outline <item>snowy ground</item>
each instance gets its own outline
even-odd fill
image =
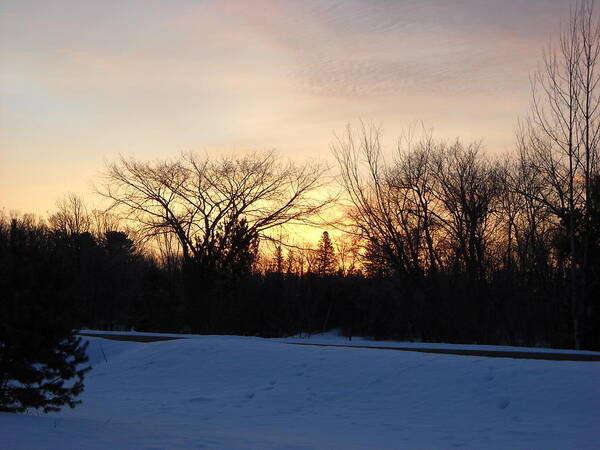
[[[411,448],[600,448],[600,363],[548,361],[412,353],[371,349],[293,346],[278,340],[224,336],[206,336],[187,339],[149,343],[127,342],[90,338],[89,354],[94,368],[87,377],[82,406],[50,415],[0,414],[0,449],[85,449],[89,448],[168,449],[208,448],[212,449]],[[340,338],[320,336],[298,342],[340,343]],[[352,344],[366,344],[353,338]]]

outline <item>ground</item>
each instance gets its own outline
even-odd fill
[[[87,378],[82,406],[53,414],[0,414],[0,449],[126,448],[133,449],[182,448],[249,449],[376,448],[599,448],[600,396],[600,362],[552,361],[431,354],[359,348],[297,346],[278,340],[224,336],[205,336],[176,340],[145,343],[90,338],[89,354],[94,367]],[[329,336],[289,341],[338,343],[342,339]]]

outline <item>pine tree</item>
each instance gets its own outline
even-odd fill
[[[316,263],[317,274],[324,276],[330,275],[334,273],[336,261],[335,260],[335,251],[328,232],[324,231],[318,245]]]
[[[85,352],[86,347],[76,335],[74,330],[76,321],[69,266],[66,262],[70,250],[58,239],[41,226],[30,222],[14,220],[10,225],[0,220],[0,411],[20,412],[30,408],[41,409],[45,412],[58,411],[63,404],[73,407],[79,403],[75,398],[84,390],[83,379],[90,367],[81,367],[88,359]]]
[[[219,229],[216,240],[217,244],[212,250],[211,253],[204,263],[216,269],[218,275],[230,275],[236,277],[246,275],[251,273],[258,254],[258,235],[249,229],[247,219],[231,219],[227,227],[224,226]]]
[[[274,272],[277,273],[282,274],[284,271],[284,260],[281,246],[279,245],[278,245],[275,250],[273,269]]]

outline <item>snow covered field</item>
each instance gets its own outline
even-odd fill
[[[217,336],[204,336],[187,339],[148,343],[127,342],[90,338],[89,355],[94,368],[88,375],[82,406],[50,415],[0,414],[0,449],[160,449],[198,449],[286,449],[339,448],[374,449],[397,448],[600,448],[600,362],[566,362],[429,354],[356,348],[313,347],[289,345],[281,340]],[[307,342],[348,343],[339,338],[324,336]],[[355,339],[352,344],[366,344]]]

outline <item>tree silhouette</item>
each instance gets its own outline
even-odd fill
[[[331,275],[335,272],[336,266],[335,250],[331,240],[327,231],[324,231],[320,239],[316,253],[316,273],[321,276]]]
[[[0,411],[23,411],[29,408],[39,408],[46,412],[59,410],[62,405],[73,407],[79,403],[75,398],[84,390],[83,379],[89,368],[81,366],[87,361],[85,347],[74,333],[77,322],[74,299],[70,291],[72,284],[70,267],[60,247],[62,242],[55,239],[44,227],[26,219],[13,219],[10,224],[0,221],[0,290],[2,297],[0,304]]]

